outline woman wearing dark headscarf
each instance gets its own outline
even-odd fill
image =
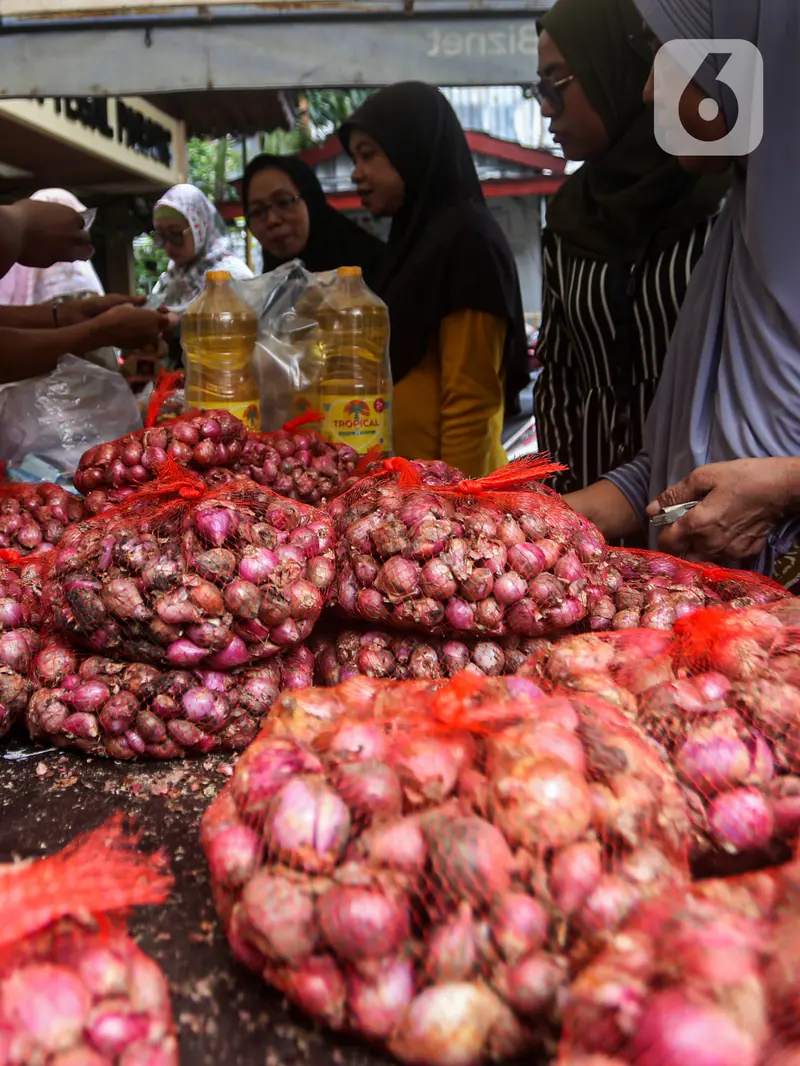
[[[671,343],[659,388],[647,423],[643,450],[635,459],[569,500],[613,537],[635,529],[662,506],[701,501],[658,539],[651,526],[651,546],[701,559],[713,559],[761,570],[788,585],[800,576],[800,261],[800,205],[795,180],[800,168],[800,68],[797,63],[800,7],[792,0],[636,0],[658,41],[719,39],[749,42],[763,58],[763,99],[748,63],[744,62],[738,102],[729,97],[719,76],[719,57],[698,55],[695,79],[681,95],[681,122],[697,142],[716,140],[734,129],[746,135],[753,128],[741,109],[751,103],[764,111],[763,139],[755,149],[734,159],[734,187],[690,286]],[[707,122],[700,110],[710,97],[717,105],[717,118]],[[699,144],[698,155],[680,162],[695,169],[706,163]]]
[[[385,248],[383,243],[329,205],[319,180],[311,167],[297,157],[262,154],[254,158],[245,169],[242,192],[243,204],[249,228],[262,248],[264,272],[271,271],[283,263],[299,257],[311,272],[324,272],[343,266],[361,266],[369,279],[371,267]]]
[[[559,0],[541,22],[538,92],[544,115],[568,159],[587,161],[565,183],[548,207],[544,246],[543,318],[536,354],[545,368],[535,390],[535,411],[539,443],[570,469],[557,480],[564,493],[585,487],[614,465],[632,459],[640,449],[646,416],[655,394],[668,345],[691,274],[700,258],[730,181],[727,173],[704,175],[686,173],[655,141],[653,108],[642,100],[654,56],[633,0]]]
[[[413,458],[445,460],[473,476],[482,476],[505,462],[501,439],[506,394],[516,395],[528,380],[526,336],[518,278],[511,248],[486,206],[470,150],[455,113],[438,89],[419,83],[404,83],[379,91],[359,108],[341,130],[342,142],[356,164],[353,176],[365,207],[375,215],[393,218],[386,257],[373,286],[389,307],[391,326],[391,358],[394,383],[394,444],[396,453]]]

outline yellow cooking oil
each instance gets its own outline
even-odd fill
[[[244,422],[248,429],[259,430],[261,422],[259,390],[253,367],[253,356],[258,334],[258,320],[255,311],[235,293],[229,271],[216,270],[206,273],[206,289],[193,301],[182,317],[181,338],[185,359],[185,400],[187,408],[227,410]]]
[[[387,306],[365,285],[360,267],[341,267],[317,310],[317,335],[320,369],[318,390],[321,410],[324,416],[322,431],[325,437],[334,442],[348,445],[362,455],[372,452],[381,456],[392,455],[392,385],[389,352],[389,316]]]

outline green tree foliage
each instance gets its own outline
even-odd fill
[[[276,130],[262,136],[264,151],[279,155],[294,154],[308,149],[330,136],[370,94],[372,90],[356,89],[352,90],[309,90],[301,96],[294,127],[291,131]],[[216,204],[237,198],[232,182],[241,175],[243,168],[242,144],[238,138],[229,136],[215,140],[192,138],[187,145],[189,181],[198,187]],[[156,247],[150,236],[141,236],[134,243],[134,255],[138,285],[141,292],[149,292],[167,265],[168,259],[164,251]]]

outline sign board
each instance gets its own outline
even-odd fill
[[[198,0],[136,0],[129,4],[114,0],[0,0],[0,17],[39,18],[66,18],[81,17],[94,14],[112,15],[127,15],[152,12],[160,12],[199,7]],[[356,9],[380,6],[367,0],[353,0],[349,3],[338,0],[294,0],[290,3],[285,0],[258,0],[258,7],[272,9]],[[213,0],[213,7],[242,7],[242,0]]]
[[[185,180],[186,170],[185,141],[182,124],[161,112],[146,101],[135,97],[119,99],[88,97],[59,97],[0,102],[0,118],[9,119],[113,165],[122,170],[155,183],[170,185]]]
[[[529,84],[536,79],[537,35],[533,16],[509,19],[473,17],[374,21],[352,17],[345,31],[340,23],[285,20],[178,25],[101,27],[34,29],[0,34],[0,97],[50,96],[145,95],[183,91],[270,88],[378,87],[411,78],[448,86]]]

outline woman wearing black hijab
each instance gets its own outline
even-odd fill
[[[361,266],[368,277],[370,268],[385,248],[383,243],[329,205],[322,187],[312,168],[297,157],[261,154],[247,165],[243,179],[242,198],[248,226],[262,248],[265,273],[295,258],[300,258],[311,272],[324,272],[343,266]]]
[[[372,286],[389,307],[391,324],[391,358],[394,383],[394,444],[397,454],[412,458],[442,459],[475,477],[484,475],[506,462],[501,440],[506,395],[516,395],[528,380],[527,344],[517,270],[508,242],[486,206],[472,156],[458,119],[444,96],[436,88],[420,83],[402,83],[383,90],[369,98],[342,128],[340,138],[355,164],[353,178],[365,207],[377,216],[393,218],[386,255]]]

